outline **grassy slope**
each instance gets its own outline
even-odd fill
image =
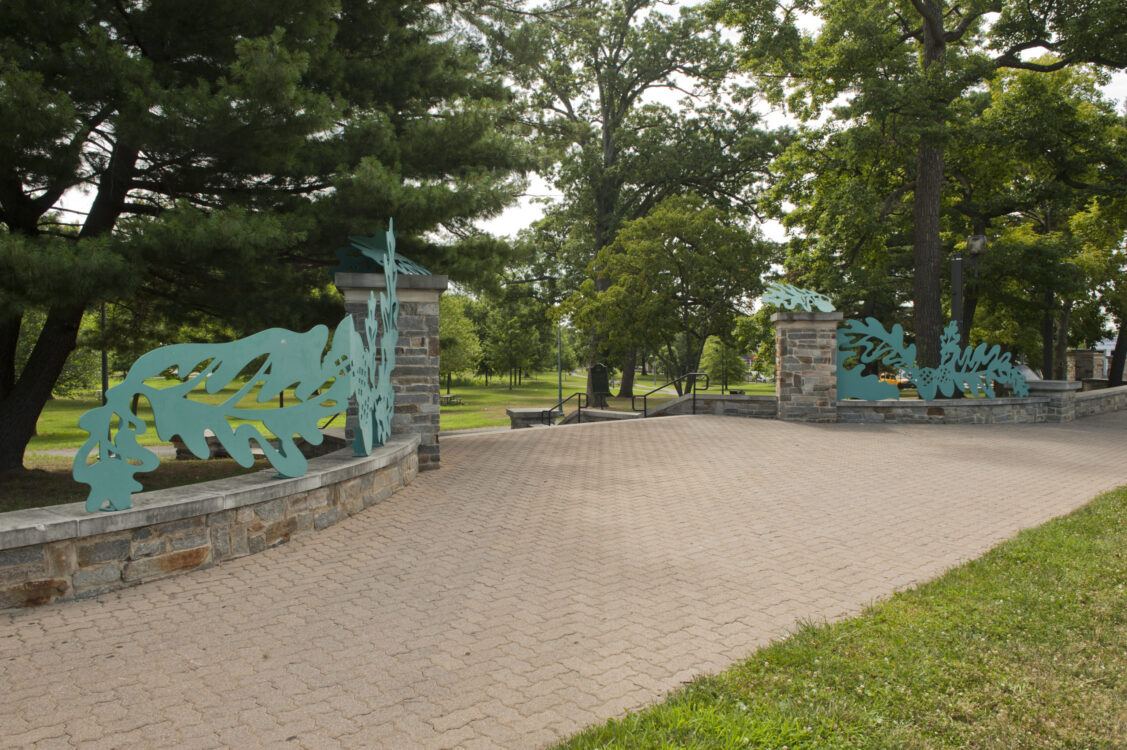
[[[790,638],[760,650],[726,673],[697,681],[653,708],[589,730],[563,746],[571,748],[1127,748],[1127,488],[1101,497],[1076,513],[1023,533],[984,556],[914,590],[899,593],[858,617],[832,625],[805,624]]]

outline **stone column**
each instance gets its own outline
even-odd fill
[[[1074,421],[1076,417],[1076,395],[1082,386],[1081,382],[1060,380],[1028,381],[1029,396],[1034,397],[1047,397],[1049,401],[1046,412],[1046,422],[1057,423]]]
[[[1096,350],[1074,350],[1066,351],[1067,363],[1067,372],[1068,380],[1080,381],[1093,378],[1103,377],[1103,368],[1098,366],[1103,357],[1102,353]]]
[[[398,273],[396,286],[399,303],[399,338],[396,350],[396,366],[391,376],[395,397],[395,411],[392,422],[392,435],[419,435],[418,459],[420,471],[439,468],[440,455],[438,438],[439,426],[439,298],[448,286],[448,277],[439,275],[411,275]],[[336,273],[335,283],[345,297],[345,310],[353,316],[358,330],[362,331],[369,293],[387,291],[384,274],[354,273]],[[355,405],[350,405],[346,426],[346,439],[352,441],[356,428]]]
[[[778,419],[789,421],[826,423],[837,421],[837,398],[836,377],[837,353],[836,330],[843,317],[842,312],[795,312],[783,311],[772,315],[772,321],[776,327],[776,394],[778,401]]]

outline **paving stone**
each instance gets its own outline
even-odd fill
[[[0,675],[5,683],[5,713],[21,720],[0,745],[110,747],[538,747],[661,697],[695,675],[717,671],[791,629],[801,619],[837,619],[983,552],[1016,532],[1071,511],[1102,491],[1127,483],[1122,447],[1127,411],[1058,424],[984,425],[800,424],[709,416],[686,416],[443,438],[442,470],[427,472],[392,497],[333,526],[248,557],[61,606],[0,612]],[[284,539],[289,528],[279,517],[247,538],[246,527],[231,527],[231,554]],[[207,563],[172,551],[131,563],[130,578],[158,576],[168,568]],[[189,539],[204,530],[185,527],[174,535]]]

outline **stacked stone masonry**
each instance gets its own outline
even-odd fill
[[[843,317],[840,312],[778,312],[771,317],[776,327],[776,393],[778,400],[778,418],[783,420],[820,423],[837,421],[836,410],[837,399],[836,378],[836,329]]]
[[[440,408],[439,347],[439,298],[448,285],[447,276],[398,274],[396,287],[399,304],[399,340],[396,349],[396,365],[391,377],[396,400],[391,430],[392,436],[417,436],[419,440],[419,470],[438,469],[440,460],[439,433]],[[383,274],[337,273],[334,281],[345,297],[345,310],[353,316],[357,330],[362,333],[369,294],[386,291],[386,280]],[[356,428],[356,405],[351,401],[347,415],[346,438],[352,441]]]
[[[944,424],[1017,424],[1045,422],[1049,398],[1026,398],[975,399],[930,401],[914,400],[896,400],[874,401],[845,400],[837,402],[837,417],[839,422],[848,423]]]
[[[134,508],[113,513],[88,514],[81,503],[0,514],[0,609],[90,596],[253,554],[327,527],[385,499],[410,482],[418,472],[417,440],[394,440],[367,457],[353,457],[351,449],[311,460],[309,472],[301,478],[278,480],[270,470],[224,480],[134,495]]]
[[[1075,398],[1075,416],[1080,417],[1085,417],[1112,411],[1127,409],[1127,385],[1080,393]]]

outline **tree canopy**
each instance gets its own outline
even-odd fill
[[[0,444],[0,470],[17,466],[37,416],[74,342],[83,309],[94,302],[149,297],[173,314],[216,314],[247,328],[308,325],[338,306],[323,273],[348,234],[371,234],[394,216],[404,254],[458,278],[485,277],[504,266],[505,247],[474,229],[473,220],[498,214],[519,193],[530,153],[515,136],[511,99],[502,81],[431,3],[412,0],[281,0],[263,5],[214,1],[121,3],[104,0],[13,0],[0,6],[0,418],[6,425]],[[14,354],[24,311],[35,305],[47,311],[41,334],[22,371],[16,373]],[[59,210],[64,194],[84,190],[92,200],[88,213],[79,216]]]
[[[921,361],[931,367],[937,363],[942,308],[941,289],[941,209],[946,188],[945,169],[960,100],[1006,67],[1046,73],[1084,63],[1117,68],[1127,66],[1127,40],[1121,30],[1127,19],[1127,7],[1118,0],[1097,0],[1076,4],[1045,1],[978,0],[955,4],[940,0],[801,0],[784,6],[773,0],[739,0],[713,3],[714,12],[742,32],[744,66],[772,96],[800,117],[812,121],[828,110],[832,127],[853,149],[885,151],[895,168],[859,169],[855,174],[856,196],[863,199],[863,224],[881,218],[911,194],[912,312]],[[801,24],[804,13],[821,23],[816,31],[804,31]],[[1049,56],[1035,61],[1026,55],[1033,50]]]

